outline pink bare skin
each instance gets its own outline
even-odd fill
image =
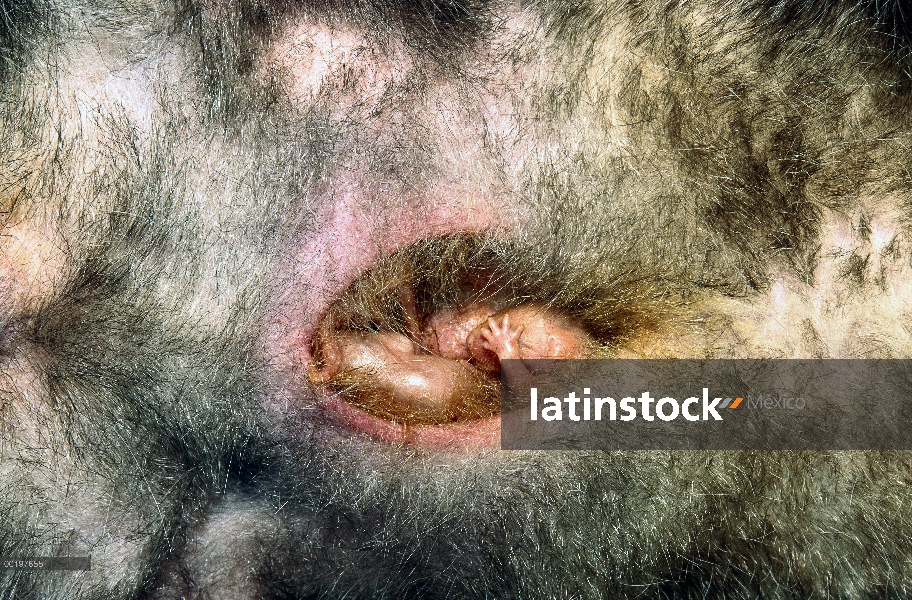
[[[527,388],[531,385],[532,373],[522,359],[564,359],[583,358],[589,354],[595,342],[584,330],[555,311],[538,304],[525,304],[498,312],[479,324],[467,337],[466,343],[476,365],[487,372],[499,373],[507,387],[517,389]],[[501,361],[513,359],[509,364]]]
[[[421,341],[429,351],[449,359],[467,361],[474,358],[467,343],[468,336],[480,325],[497,312],[493,304],[489,302],[478,302],[463,307],[445,308],[437,311],[427,318],[421,331]]]
[[[487,371],[497,372],[501,369],[500,361],[506,359],[564,359],[581,358],[588,354],[593,344],[592,338],[581,328],[556,311],[539,304],[529,303],[506,309],[496,313],[477,325],[466,338],[466,344],[476,365]]]

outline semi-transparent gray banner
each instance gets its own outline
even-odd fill
[[[682,449],[726,450],[731,449],[780,450],[912,450],[912,360],[675,360],[545,360],[503,361],[502,449],[531,449],[677,450]]]

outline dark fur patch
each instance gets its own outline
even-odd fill
[[[12,76],[25,60],[29,49],[48,34],[54,14],[49,3],[42,0],[0,0],[0,79]]]

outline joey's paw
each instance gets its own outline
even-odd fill
[[[509,323],[509,315],[504,315],[498,324],[496,317],[488,318],[486,325],[481,328],[482,347],[495,353],[499,359],[520,359],[519,344],[519,339],[523,329],[522,324],[512,329]]]

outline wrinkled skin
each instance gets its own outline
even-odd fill
[[[515,453],[476,443],[471,419],[443,432],[386,435],[379,424],[359,430],[340,401],[308,380],[315,334],[329,314],[346,333],[404,330],[402,304],[390,291],[407,279],[422,317],[474,303],[546,306],[578,324],[603,355],[625,357],[910,357],[912,97],[909,27],[899,2],[433,2],[427,1],[76,3],[0,1],[0,555],[92,555],[89,573],[0,571],[0,598],[234,598],[905,597],[912,594],[912,459],[903,452],[729,452]],[[397,267],[367,280],[384,260]]]

